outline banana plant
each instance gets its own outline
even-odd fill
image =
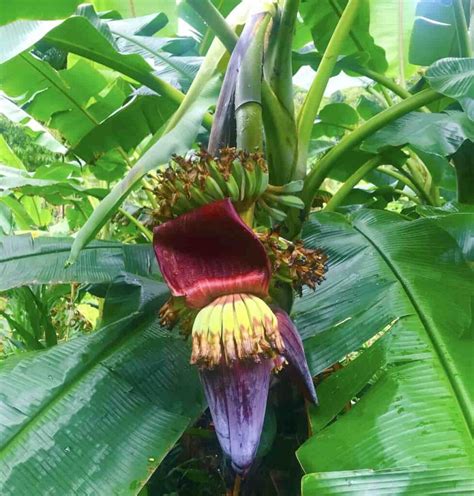
[[[393,78],[384,51],[369,30],[377,9],[366,0],[308,2],[296,0],[215,3],[208,0],[185,0],[179,10],[195,29],[192,37],[156,37],[167,22],[162,12],[123,20],[119,14],[70,1],[58,7],[48,0],[42,6],[13,7],[0,25],[2,61],[0,87],[9,100],[62,139],[61,160],[46,167],[25,167],[5,145],[1,156],[0,204],[12,210],[12,222],[28,234],[0,237],[0,288],[9,299],[19,289],[32,295],[36,316],[48,312],[37,295],[65,282],[99,299],[100,321],[97,331],[69,339],[55,331],[45,314],[39,331],[2,309],[5,321],[28,350],[0,361],[0,447],[1,494],[47,494],[162,493],[152,485],[182,447],[205,437],[221,462],[220,492],[246,493],[297,492],[301,481],[296,459],[304,472],[302,494],[413,494],[468,491],[474,480],[472,449],[468,446],[472,423],[469,362],[472,351],[472,252],[473,198],[472,165],[474,78],[467,3],[453,0],[427,13],[427,2],[420,1],[409,47],[398,56],[399,80]],[[330,79],[342,71],[371,80],[356,105],[325,97]],[[68,205],[66,220],[75,237],[36,237],[54,221],[36,222],[21,214],[28,204],[62,215],[54,207]],[[441,58],[420,41],[420,33],[441,30],[450,38]],[[294,74],[304,64],[316,70],[304,98],[295,98]],[[412,66],[425,64],[407,83],[404,69],[407,57]],[[292,436],[284,435],[287,424],[294,429]]]

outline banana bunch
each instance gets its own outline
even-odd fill
[[[216,184],[224,194],[224,197],[229,197],[234,203],[251,204],[257,200],[266,190],[268,186],[268,170],[267,165],[262,155],[258,153],[250,153],[242,151],[238,151],[233,148],[226,148],[221,151],[220,159],[209,161],[209,171]]]
[[[238,210],[247,208],[259,198],[268,189],[268,170],[267,165],[262,155],[258,153],[250,153],[230,148],[221,149],[219,158],[214,158],[203,150],[189,157],[174,156],[171,164],[157,174],[155,192],[159,206],[158,210],[153,213],[159,222],[170,219],[208,203],[225,198],[230,198]]]
[[[152,215],[160,222],[168,220],[208,203],[229,197],[239,211],[247,210],[255,201],[259,211],[276,222],[282,222],[286,217],[285,209],[290,208],[304,209],[303,201],[294,194],[302,190],[303,181],[294,181],[282,186],[269,185],[268,168],[262,154],[247,152],[233,148],[223,148],[218,158],[212,157],[203,149],[187,157],[175,156],[170,164],[158,173],[154,190],[158,201],[158,208]]]
[[[256,204],[274,220],[277,222],[283,222],[286,218],[285,207],[301,209],[305,206],[301,198],[292,194],[301,191],[303,187],[303,181],[293,181],[282,186],[275,186],[269,185],[267,189]]]

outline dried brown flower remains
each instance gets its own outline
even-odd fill
[[[313,289],[324,280],[324,275],[327,269],[327,263],[328,257],[323,251],[305,248],[301,240],[291,242],[279,236],[278,231],[269,231],[262,233],[256,233],[260,240],[264,245],[272,265],[273,274],[276,278],[292,284],[297,293],[301,295],[303,286],[305,285]]]

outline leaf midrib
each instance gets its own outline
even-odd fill
[[[446,358],[447,354],[441,338],[437,329],[429,323],[424,314],[423,310],[418,304],[415,296],[410,290],[408,285],[396,266],[372,238],[366,235],[362,229],[352,223],[353,229],[361,235],[373,247],[400,284],[416,313],[431,343],[437,357],[448,379],[448,382],[452,389],[456,401],[462,414],[467,430],[470,431],[469,422],[469,410],[469,400],[464,397],[462,390],[455,379],[456,375],[456,371],[452,369],[449,362]]]

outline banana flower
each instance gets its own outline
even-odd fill
[[[280,308],[269,306],[269,287],[272,274],[270,261],[263,245],[252,229],[243,222],[228,198],[202,206],[154,228],[154,249],[162,274],[174,297],[182,299],[187,307],[198,312],[192,327],[192,363],[197,365],[220,444],[224,452],[231,460],[234,470],[244,476],[254,460],[262,431],[271,376],[273,371],[287,365],[303,387],[306,397],[313,402],[318,401],[305,356],[301,339],[288,315]]]

